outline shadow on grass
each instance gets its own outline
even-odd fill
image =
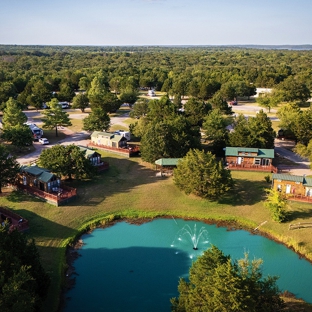
[[[89,180],[72,180],[71,182],[67,181],[66,184],[71,187],[77,188],[77,198],[73,201],[68,203],[66,206],[75,206],[79,205],[88,206],[95,206],[101,203],[109,196],[121,193],[129,193],[139,185],[157,183],[159,179],[156,176],[156,171],[149,169],[135,161],[125,158],[103,157],[103,160],[109,163],[109,169]]]
[[[311,219],[312,213],[312,209],[310,208],[308,209],[302,209],[293,211],[289,211],[287,215],[287,218],[289,222],[294,221],[298,219]],[[311,228],[312,226],[312,221],[311,223]]]
[[[37,214],[29,210],[25,209],[16,209],[13,211],[29,221],[29,231],[27,231],[27,235],[31,237],[40,237],[41,239],[46,238],[50,240],[55,239],[64,239],[64,237],[70,237],[77,234],[79,232],[68,227],[52,221]]]
[[[28,201],[37,202],[44,202],[44,200],[28,194],[19,190],[18,190],[11,192],[7,197],[7,199],[11,202],[19,203],[24,202],[30,202]]]
[[[219,201],[220,204],[226,204],[236,206],[252,205],[265,200],[266,198],[266,194],[265,189],[268,188],[268,184],[264,181],[252,181],[244,179],[234,179],[235,184],[233,189],[229,192],[221,199]]]

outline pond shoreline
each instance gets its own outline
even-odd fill
[[[66,254],[66,260],[67,268],[65,272],[65,285],[62,290],[60,301],[59,311],[62,311],[66,303],[66,301],[71,299],[66,296],[66,292],[75,286],[76,276],[80,275],[76,271],[74,265],[75,260],[80,257],[79,249],[85,244],[81,238],[82,235],[91,233],[94,230],[100,228],[104,229],[115,225],[120,222],[126,222],[132,224],[139,225],[153,221],[157,219],[182,219],[188,221],[198,221],[210,225],[215,225],[218,227],[223,227],[227,229],[227,231],[244,230],[253,235],[260,235],[286,247],[296,253],[300,259],[305,259],[312,265],[312,261],[303,254],[296,252],[294,248],[277,239],[272,235],[264,231],[259,230],[258,228],[252,229],[242,225],[236,221],[232,221],[208,219],[186,218],[175,216],[158,216],[154,218],[139,218],[135,219],[126,217],[113,220],[106,223],[91,228],[81,232],[77,237],[73,244],[67,247]],[[287,291],[283,292],[283,296],[289,298],[295,298],[304,301],[300,298],[296,298],[295,295]]]

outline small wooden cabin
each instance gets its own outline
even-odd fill
[[[22,166],[20,172],[18,179],[18,183],[27,186],[33,187],[45,192],[50,192],[53,188],[58,187],[60,186],[61,182],[60,178],[53,174],[50,170],[36,166]]]
[[[253,148],[239,147],[225,147],[225,160],[228,165],[229,169],[234,170],[247,170],[264,171],[277,172],[277,168],[273,166],[274,154],[274,149]]]
[[[307,177],[305,176],[301,176],[286,174],[273,174],[272,177],[272,188],[281,192],[287,195],[296,196],[301,196],[312,197],[312,178]]]

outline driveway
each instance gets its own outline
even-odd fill
[[[295,163],[293,166],[289,165],[281,165],[280,167],[284,172],[284,170],[294,175],[312,175],[312,171],[310,168],[310,163],[308,159],[301,157],[288,149],[294,146],[294,142],[291,141],[275,139],[275,152],[285,159],[289,160],[294,163]]]

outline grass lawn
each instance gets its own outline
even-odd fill
[[[172,177],[168,178],[156,177],[152,166],[141,162],[140,158],[127,159],[110,154],[102,152],[104,159],[110,163],[110,170],[91,181],[72,181],[71,186],[78,188],[78,197],[68,205],[61,207],[55,207],[44,202],[24,194],[6,189],[0,198],[0,205],[8,207],[29,220],[30,226],[29,237],[35,238],[45,268],[50,275],[52,280],[50,291],[45,306],[45,311],[56,311],[58,307],[58,299],[64,280],[64,271],[66,267],[65,256],[65,248],[67,244],[89,225],[98,221],[105,219],[109,220],[115,216],[129,218],[168,216],[206,220],[212,219],[219,220],[235,221],[247,228],[254,229],[265,220],[268,222],[259,228],[264,232],[291,246],[312,259],[312,243],[310,229],[288,231],[289,223],[279,224],[272,221],[269,212],[262,204],[265,197],[265,189],[271,186],[266,183],[264,177],[268,173],[248,172],[231,172],[236,182],[234,191],[219,202],[213,202],[201,199],[194,196],[187,196],[175,187]],[[292,222],[312,222],[312,212],[311,205],[292,203],[290,207]]]

